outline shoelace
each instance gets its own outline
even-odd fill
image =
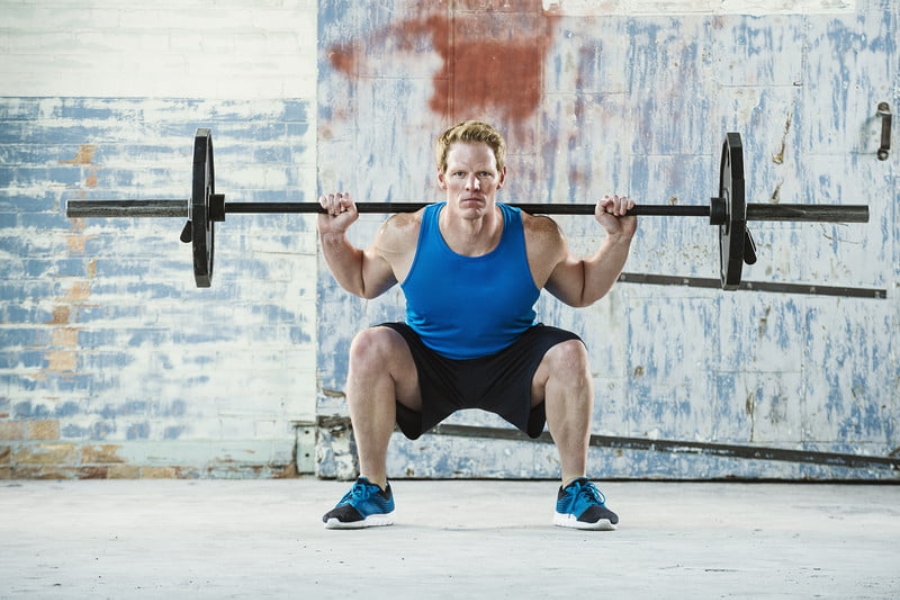
[[[587,483],[582,486],[579,492],[588,502],[593,500],[601,505],[605,505],[605,496],[596,486],[591,483]]]
[[[371,492],[368,486],[360,485],[353,487],[351,491],[352,497],[357,500],[366,500],[371,496]]]
[[[375,486],[359,483],[355,483],[342,499],[340,503],[345,503],[351,500],[351,499],[356,500],[364,501],[373,495]]]

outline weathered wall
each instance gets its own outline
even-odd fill
[[[886,289],[884,299],[748,293],[622,283],[598,305],[578,312],[542,298],[541,319],[579,331],[591,347],[597,393],[594,432],[616,440],[669,440],[885,456],[899,446],[900,372],[895,332],[900,326],[900,218],[897,208],[896,151],[887,162],[876,161],[878,100],[898,106],[897,6],[889,0],[666,0],[536,2],[491,0],[370,2],[291,0],[162,1],[141,7],[106,1],[53,0],[42,4],[0,2],[0,257],[0,477],[277,476],[314,468],[321,476],[349,476],[342,394],[349,342],[360,327],[402,314],[398,291],[367,303],[339,291],[317,259],[313,219],[300,216],[235,216],[219,226],[215,278],[209,291],[194,288],[188,248],[178,243],[178,220],[67,220],[66,199],[184,197],[189,193],[191,140],[196,127],[213,127],[218,189],[230,200],[313,200],[318,190],[347,189],[363,200],[435,200],[430,142],[444,127],[466,116],[492,120],[505,130],[513,150],[507,200],[586,202],[611,189],[647,202],[702,203],[715,192],[719,146],[727,130],[744,134],[752,202],[871,203],[872,221],[867,226],[756,225],[760,261],[744,279]],[[555,477],[559,466],[549,444],[427,436],[413,444],[397,437],[390,455],[391,476]],[[592,456],[592,475],[606,477],[894,477],[885,469],[855,469],[599,446]],[[642,219],[628,272],[716,278],[716,234],[700,221]],[[587,251],[597,243],[598,227],[586,218],[562,219],[575,249]],[[477,412],[458,415],[452,423],[501,428],[502,422]],[[360,245],[371,239],[381,218],[364,217],[354,233]],[[310,422],[321,421],[315,466]]]
[[[190,195],[192,140],[197,127],[212,127],[218,190],[231,200],[306,200],[315,190],[315,4],[311,2],[156,2],[146,6],[59,0],[50,3],[0,3],[0,48],[4,98],[0,98],[0,452],[0,477],[233,477],[286,475],[295,472],[297,439],[312,436],[301,424],[314,422],[316,245],[311,223],[303,217],[237,217],[219,225],[215,275],[211,290],[194,288],[189,247],[178,242],[181,220],[67,220],[64,205],[69,199],[184,198]],[[307,461],[313,445],[306,441],[298,461]]]
[[[589,202],[608,191],[624,192],[644,203],[702,204],[717,193],[719,152],[726,131],[739,131],[744,137],[749,202],[872,204],[869,225],[754,224],[760,262],[745,271],[745,279],[886,290],[884,299],[750,293],[620,283],[607,299],[578,312],[545,297],[541,302],[540,319],[577,330],[591,349],[596,386],[595,433],[619,442],[593,451],[592,474],[607,477],[895,477],[890,470],[833,468],[818,464],[749,460],[714,455],[725,445],[886,456],[899,446],[900,370],[895,332],[900,324],[896,153],[887,163],[876,160],[880,121],[874,117],[879,100],[898,104],[897,7],[886,0],[851,2],[578,2],[499,1],[383,3],[320,2],[319,164],[321,186],[352,190],[358,199],[404,201],[439,200],[431,158],[431,142],[446,126],[465,118],[489,119],[505,130],[512,150],[504,199],[521,202]],[[392,476],[554,477],[559,470],[552,445],[434,436],[408,443],[397,433],[389,456]],[[340,412],[348,342],[359,327],[400,316],[403,302],[396,290],[372,303],[346,297],[324,272],[320,284],[320,333],[321,413]],[[643,218],[626,271],[706,278],[719,277],[716,231],[699,221]],[[575,249],[589,252],[603,233],[589,218],[563,218]],[[707,445],[698,455],[622,448],[637,440],[678,440]],[[477,411],[455,416],[453,424],[504,428],[503,422]],[[357,243],[369,241],[379,221],[374,219],[357,226]],[[338,472],[347,466],[337,460],[319,468]]]

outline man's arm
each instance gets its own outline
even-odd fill
[[[379,250],[379,240],[385,235],[386,225],[381,228],[372,246],[364,250],[356,248],[346,237],[346,231],[358,218],[359,214],[354,203],[349,194],[331,194],[320,197],[320,203],[329,212],[318,216],[317,224],[323,253],[328,266],[339,285],[352,294],[368,299],[374,298],[384,292],[396,283],[392,266]]]
[[[619,277],[627,260],[632,239],[636,229],[636,218],[625,216],[625,212],[634,206],[634,202],[628,198],[616,196],[612,197],[606,196],[596,204],[595,218],[606,230],[606,237],[598,250],[590,256],[582,258],[576,257],[569,252],[564,238],[560,235],[563,246],[563,258],[556,264],[546,283],[547,290],[566,304],[577,307],[589,306],[607,294]]]

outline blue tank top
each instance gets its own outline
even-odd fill
[[[521,213],[519,209],[498,203],[503,216],[503,232],[498,246],[487,255],[476,257],[458,255],[447,245],[439,229],[439,215],[446,202],[427,206],[423,214],[416,253],[409,272],[402,285],[406,298],[407,324],[415,330],[427,346],[445,357],[458,360],[476,358],[496,353],[511,345],[524,331],[535,324],[534,305],[541,293],[534,283],[527,259]]]

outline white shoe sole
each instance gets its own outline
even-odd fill
[[[324,525],[326,529],[358,529],[394,525],[394,512],[384,514],[378,514],[370,515],[363,520],[351,522],[342,522],[335,518],[329,519]]]
[[[557,526],[567,528],[572,528],[581,530],[604,531],[613,531],[617,529],[617,526],[607,519],[601,519],[594,523],[590,523],[578,521],[575,515],[555,513],[553,523]]]

